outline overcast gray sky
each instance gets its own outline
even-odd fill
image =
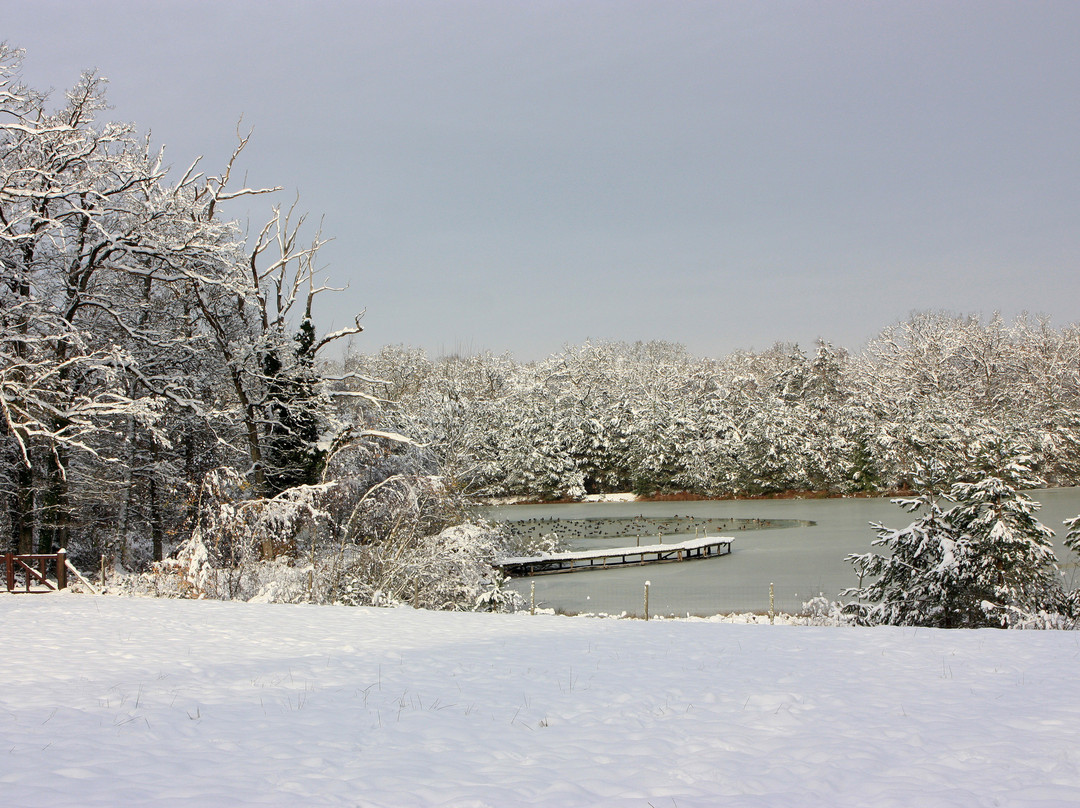
[[[586,340],[673,340],[702,356],[821,337],[855,350],[884,326],[918,310],[1050,314],[1057,326],[1080,319],[1080,2],[1061,2],[542,2],[196,2],[0,0],[0,39],[27,50],[23,79],[60,97],[83,69],[95,67],[110,80],[111,116],[149,129],[178,168],[202,153],[207,169],[219,169],[230,152],[239,116],[255,134],[242,162],[250,185],[284,185],[335,239],[321,256],[332,281],[350,284],[321,314],[323,331],[348,322],[353,311],[367,308],[360,350],[401,342],[441,352],[508,351],[529,360]]]

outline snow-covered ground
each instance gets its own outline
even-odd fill
[[[1080,803],[1080,633],[823,628],[694,622],[617,620],[96,597],[63,593],[0,597],[0,803],[27,806],[279,806],[642,806],[1057,806]]]
[[[637,494],[627,492],[622,493],[588,494],[583,496],[580,501],[594,503],[627,502],[634,502],[638,500]],[[478,504],[486,506],[503,506],[535,501],[536,497],[520,496],[507,496],[505,497],[488,497],[477,500]]]
[[[630,502],[637,501],[638,497],[632,493],[609,493],[607,494],[592,494],[584,496],[583,501],[588,502]]]

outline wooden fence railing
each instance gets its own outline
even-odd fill
[[[60,590],[66,588],[67,574],[66,552],[61,550],[54,554],[17,554],[7,553],[3,555],[6,587],[8,592],[36,593]],[[16,590],[16,572],[22,572],[25,589]],[[55,562],[55,583],[49,580],[47,576],[50,562]]]

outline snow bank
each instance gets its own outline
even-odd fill
[[[633,493],[608,493],[606,494],[588,494],[583,497],[583,501],[588,502],[632,502],[637,501],[638,497]]]
[[[594,503],[617,502],[633,502],[638,501],[638,495],[628,492],[620,493],[586,494],[581,497],[579,501]],[[514,495],[513,496],[491,497],[478,497],[476,502],[485,506],[503,506],[527,503],[535,503],[536,497],[532,496]]]
[[[0,793],[5,804],[47,806],[357,805],[362,806],[716,806],[1050,806],[1080,801],[1080,689],[1074,685],[1080,634],[1060,632],[821,628],[669,621],[657,622],[333,607],[94,597],[63,593],[44,596],[0,596],[3,650],[0,661]]]

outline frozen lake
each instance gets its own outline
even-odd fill
[[[814,524],[759,530],[727,530],[723,533],[734,537],[733,553],[719,558],[690,562],[515,579],[510,585],[528,599],[531,583],[535,581],[537,605],[568,612],[641,613],[644,581],[650,581],[650,613],[674,615],[707,615],[737,611],[766,611],[769,604],[769,583],[774,584],[777,611],[798,611],[804,602],[821,593],[833,601],[842,589],[859,583],[850,565],[843,560],[848,554],[867,552],[875,535],[868,523],[877,521],[899,529],[914,519],[887,498],[850,499],[762,500],[649,503],[580,503],[564,505],[518,505],[487,508],[488,517],[498,520],[624,518],[639,516],[657,520],[677,516],[716,520],[759,520],[809,522]],[[1077,575],[1076,557],[1061,545],[1064,519],[1080,514],[1080,488],[1038,490],[1031,494],[1043,506],[1037,517],[1058,534],[1056,548],[1061,568],[1070,584]],[[570,549],[634,545],[634,539],[571,539]]]

